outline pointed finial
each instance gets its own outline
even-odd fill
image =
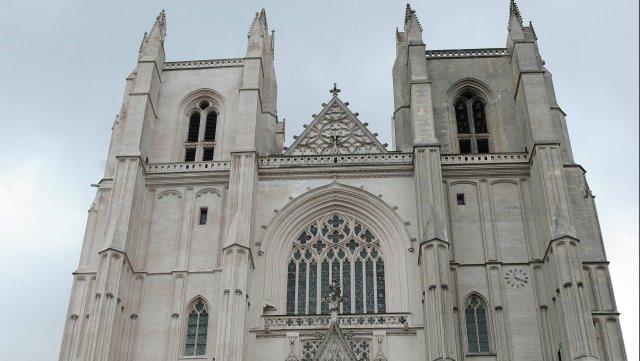
[[[333,87],[334,88],[330,90],[330,93],[332,93],[334,97],[338,95],[339,91],[340,92],[342,91],[338,88],[337,87],[337,83],[334,83]]]
[[[417,17],[416,12],[416,11],[411,8],[410,4],[407,3],[405,13],[405,31],[409,31],[411,23],[415,21],[419,28],[421,32],[422,31],[422,27]]]
[[[265,36],[268,35],[268,28],[267,23],[266,12],[263,7],[260,12],[256,12],[253,20],[249,30],[249,36],[253,34]]]
[[[163,9],[156,18],[150,33],[154,31],[152,30],[156,29],[160,30],[161,34],[162,37],[166,36],[166,14],[164,9]]]
[[[514,18],[521,27],[523,24],[523,20],[519,9],[517,4],[516,4],[515,0],[510,0],[509,13],[509,21],[508,30],[511,30],[512,21]]]

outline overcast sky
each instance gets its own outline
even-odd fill
[[[405,3],[398,1],[282,1],[125,1],[3,0],[0,15],[0,202],[0,349],[5,360],[57,360],[73,272],[77,264],[88,209],[96,192],[89,184],[99,182],[104,167],[111,126],[121,104],[125,78],[134,67],[141,38],[161,9],[167,10],[168,34],[165,45],[168,60],[181,60],[244,57],[247,31],[254,12],[265,6],[270,28],[276,30],[276,67],[279,90],[278,117],[287,119],[287,141],[291,140],[330,97],[328,90],[335,81],[342,88],[341,98],[390,145],[390,120],[393,109],[391,70],[395,53],[395,28],[403,24]],[[520,0],[519,5],[526,22],[533,20],[543,58],[554,77],[558,100],[567,117],[575,158],[586,170],[597,204],[629,358],[638,360],[638,0],[599,1],[589,0]],[[508,0],[419,1],[413,4],[424,27],[424,38],[429,49],[499,47],[505,46]]]

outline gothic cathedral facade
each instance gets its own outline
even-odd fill
[[[124,100],[112,130],[106,168],[89,213],[79,264],[74,276],[59,361],[168,361],[187,360],[246,361],[341,360],[345,361],[492,360],[500,361],[627,360],[596,211],[583,167],[574,162],[564,113],[557,102],[551,76],[541,59],[533,26],[525,26],[515,2],[510,3],[506,48],[427,50],[416,13],[407,5],[403,30],[396,33],[396,58],[393,68],[393,148],[381,143],[350,108],[334,85],[318,114],[288,148],[284,146],[284,123],[278,120],[273,31],[269,33],[265,11],[257,13],[249,29],[246,55],[240,58],[167,62],[165,56],[166,19],[163,11],[141,43],[136,67],[126,80]]]

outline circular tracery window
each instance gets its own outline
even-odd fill
[[[344,300],[341,306],[341,313],[386,313],[384,262],[377,237],[365,226],[357,220],[340,214],[334,214],[317,220],[305,228],[294,242],[289,256],[287,268],[287,285],[286,310],[287,314],[308,314],[329,313],[327,300],[329,284],[335,282],[340,285]]]

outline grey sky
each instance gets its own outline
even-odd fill
[[[293,138],[330,97],[328,90],[336,81],[342,90],[341,98],[380,134],[381,141],[391,143],[390,120],[393,109],[391,70],[395,53],[395,27],[403,25],[404,1],[122,1],[4,0],[0,14],[0,216],[0,349],[5,360],[57,360],[73,271],[78,262],[87,210],[95,193],[89,186],[101,178],[112,122],[122,99],[124,79],[134,67],[140,39],[162,7],[168,12],[168,34],[165,46],[168,60],[244,57],[247,30],[254,12],[265,6],[270,27],[276,30],[276,67],[279,90],[279,117],[287,119],[287,141]],[[554,77],[558,101],[566,113],[576,161],[588,171],[588,180],[595,195],[604,236],[629,360],[638,358],[638,1],[519,0],[525,21],[533,20],[542,55]],[[421,1],[413,3],[424,28],[424,36],[428,49],[501,47],[505,46],[508,0]]]

